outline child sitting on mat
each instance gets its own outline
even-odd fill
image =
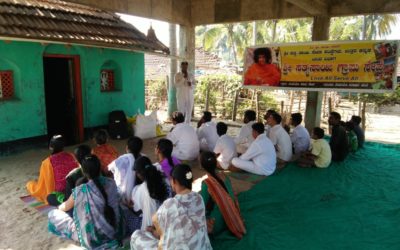
[[[301,158],[299,159],[298,164],[301,167],[312,167],[325,168],[329,166],[331,162],[332,155],[330,146],[327,141],[323,139],[324,135],[324,130],[316,126],[313,130],[312,137],[313,141],[312,142],[312,150],[303,154]]]
[[[92,153],[93,154],[97,156],[101,163],[101,171],[103,175],[108,177],[112,177],[112,173],[108,170],[107,166],[118,157],[118,153],[116,149],[111,145],[107,143],[108,139],[108,135],[106,130],[102,129],[95,134],[95,140],[96,144],[97,144],[95,148],[93,148]]]

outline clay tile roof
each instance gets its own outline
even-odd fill
[[[234,71],[225,67],[223,69],[221,66],[222,60],[216,55],[206,51],[202,48],[195,48],[195,65],[196,73],[204,74],[223,73],[233,73]],[[150,80],[154,80],[162,78],[169,74],[170,66],[170,58],[161,56],[145,54],[145,73],[146,79]]]
[[[54,0],[0,0],[0,36],[6,37],[36,39],[96,46],[149,51],[158,53],[169,54],[169,49],[155,37],[148,38],[133,26],[121,20],[119,16],[110,12],[95,8],[73,3]]]

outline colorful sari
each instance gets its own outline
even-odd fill
[[[98,157],[101,163],[101,170],[103,174],[104,175],[110,177],[112,176],[112,174],[108,169],[108,165],[118,157],[118,153],[116,149],[111,145],[107,144],[102,144],[104,145],[99,145],[94,148],[93,147],[92,153]]]
[[[29,181],[26,186],[29,193],[34,197],[41,201],[45,202],[48,195],[55,191],[60,192],[64,192],[66,185],[66,177],[70,171],[79,166],[74,157],[69,153],[65,152],[61,152],[50,156],[43,161],[40,168],[40,173],[38,181]]]
[[[134,232],[131,238],[131,249],[176,249],[212,249],[208,236],[206,223],[204,203],[200,195],[195,192],[191,192],[184,195],[177,195],[173,198],[168,199],[161,205],[156,214],[159,226],[162,232],[160,239],[157,239],[149,232],[141,230]]]
[[[71,239],[80,243],[83,248],[88,249],[114,249],[119,246],[123,235],[123,221],[121,211],[119,204],[119,197],[114,180],[104,177],[100,177],[100,182],[108,196],[108,204],[114,211],[116,218],[116,229],[108,223],[104,215],[104,211],[105,201],[100,191],[96,186],[94,182],[90,180],[88,183],[80,185],[73,190],[73,197],[75,202],[72,219],[67,213],[57,209],[52,210],[49,214],[49,220],[48,225],[49,231],[59,236]]]
[[[221,174],[221,176],[228,191],[228,193],[215,178],[209,175],[202,183],[202,188],[201,193],[204,200],[206,204],[207,218],[212,218],[215,220],[213,229],[212,233],[219,233],[227,226],[230,231],[238,238],[241,239],[246,232],[245,226],[242,218],[241,217],[239,207],[236,198],[234,194],[230,183],[229,178]]]

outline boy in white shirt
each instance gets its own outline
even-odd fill
[[[214,151],[217,157],[217,166],[225,170],[228,169],[231,164],[231,160],[235,157],[237,156],[236,147],[235,143],[233,139],[233,138],[228,135],[226,135],[227,129],[228,128],[226,124],[222,122],[218,122],[216,126],[218,137],[219,135]]]
[[[252,136],[252,126],[256,121],[256,112],[252,110],[246,110],[244,114],[244,117],[243,122],[246,124],[242,126],[242,127],[239,132],[239,134],[235,139],[236,146],[237,148],[237,152],[240,154],[244,153],[250,145],[254,140]]]
[[[292,133],[290,137],[293,145],[294,160],[297,159],[305,152],[310,148],[310,136],[307,130],[304,126],[301,125],[302,120],[302,116],[301,113],[294,113],[292,114],[291,115],[291,125],[295,127],[294,128]]]
[[[198,138],[195,129],[188,124],[184,123],[185,119],[182,113],[178,112],[174,112],[172,115],[172,120],[174,125],[175,125],[171,132],[168,133],[166,137],[168,139],[172,142],[174,146],[172,154],[174,156],[180,160],[193,160],[197,158],[200,150]]]
[[[234,165],[229,168],[233,171],[242,170],[255,174],[268,176],[272,174],[276,168],[276,156],[275,149],[272,143],[266,136],[264,132],[265,127],[261,122],[252,124],[252,134],[255,139],[246,152],[239,157],[232,158],[232,165]]]
[[[200,147],[201,151],[213,151],[217,142],[218,138],[217,130],[216,128],[216,124],[212,121],[212,116],[211,112],[207,111],[204,111],[203,114],[202,118],[200,120],[197,125],[197,133],[200,144]]]
[[[286,131],[280,124],[282,120],[281,116],[277,113],[273,113],[268,117],[267,121],[271,128],[269,134],[269,138],[275,147],[277,155],[278,168],[283,168],[286,164],[286,163],[290,161],[292,157],[292,143],[289,135]]]

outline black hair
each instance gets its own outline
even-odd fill
[[[341,121],[339,120],[341,120],[341,115],[339,113],[335,112],[331,112],[330,115],[331,116],[337,120]]]
[[[115,228],[116,226],[116,217],[115,213],[113,209],[108,203],[108,197],[103,186],[100,182],[99,179],[101,171],[101,164],[99,159],[94,155],[87,155],[82,161],[82,169],[83,173],[87,179],[92,180],[101,193],[103,197],[105,202],[104,213],[107,222]]]
[[[347,131],[351,131],[354,130],[355,125],[354,124],[353,122],[347,121],[349,122],[345,122],[344,128],[345,127]]]
[[[359,116],[352,115],[354,116],[351,117],[351,121],[356,125],[360,125],[360,124],[362,120],[363,119]]]
[[[293,113],[292,115],[291,113],[291,118],[293,122],[296,126],[300,124],[301,124],[302,120],[302,114],[300,113]]]
[[[225,134],[226,134],[228,127],[224,122],[218,122],[216,126],[217,132],[218,135],[221,136]]]
[[[263,134],[265,130],[265,127],[263,123],[259,122],[256,122],[258,123],[254,123],[252,126],[252,129],[256,131],[259,134]]]
[[[248,119],[249,121],[253,121],[256,120],[256,112],[252,110],[246,110],[244,114],[244,117]]]
[[[178,111],[174,112],[173,112],[172,116],[172,120],[176,122],[177,123],[183,123],[185,119],[184,115],[180,112],[176,112]]]
[[[253,59],[255,63],[258,63],[258,60],[260,55],[264,55],[265,56],[265,60],[267,64],[269,64],[272,58],[271,54],[271,50],[268,48],[258,48],[254,50],[253,55]]]
[[[108,138],[108,134],[106,130],[102,129],[98,130],[95,134],[95,138],[96,144],[101,145],[105,144],[106,143]]]
[[[208,111],[204,111],[203,113],[203,117],[206,123],[207,122],[208,122],[212,120],[212,113]]]
[[[276,113],[276,111],[272,109],[268,109],[270,110],[267,110],[264,116],[265,121],[267,118],[268,120],[269,115],[273,114],[271,113]]]
[[[166,183],[165,183],[163,174],[154,166],[149,158],[145,156],[143,156],[135,160],[134,168],[137,174],[139,174],[146,182],[150,197],[157,200],[161,203],[167,198],[168,194]]]
[[[270,116],[275,120],[277,124],[280,124],[282,120],[282,119],[281,115],[275,112],[276,113],[272,113]]]
[[[62,135],[54,135],[50,140],[49,144],[49,148],[52,150],[52,154],[56,154],[63,151],[65,144],[64,140]]]
[[[320,139],[322,139],[324,136],[324,131],[323,129],[319,127],[315,127],[313,130],[313,134],[315,135]]]
[[[185,164],[179,164],[175,166],[171,173],[171,177],[176,181],[182,186],[186,187],[186,188],[192,190],[193,174],[189,165]]]
[[[174,167],[174,163],[172,158],[173,144],[170,140],[163,138],[164,139],[160,139],[157,144],[157,147],[161,154],[168,160],[168,164],[173,168]]]
[[[136,160],[140,155],[140,153],[143,147],[143,142],[141,138],[134,136],[133,136],[128,139],[127,144],[128,149],[130,152],[135,158]]]
[[[87,156],[91,154],[91,149],[88,145],[82,144],[83,145],[79,145],[76,149],[75,147],[74,153],[76,160],[80,163],[78,164],[82,164],[82,160]]]
[[[216,175],[217,161],[215,154],[213,152],[205,151],[206,152],[202,152],[200,156],[200,161],[202,168],[204,168],[206,171],[208,173],[217,180],[224,189],[228,192],[228,191],[223,181]]]
[[[188,65],[188,62],[187,61],[183,61],[182,60],[181,65]]]

